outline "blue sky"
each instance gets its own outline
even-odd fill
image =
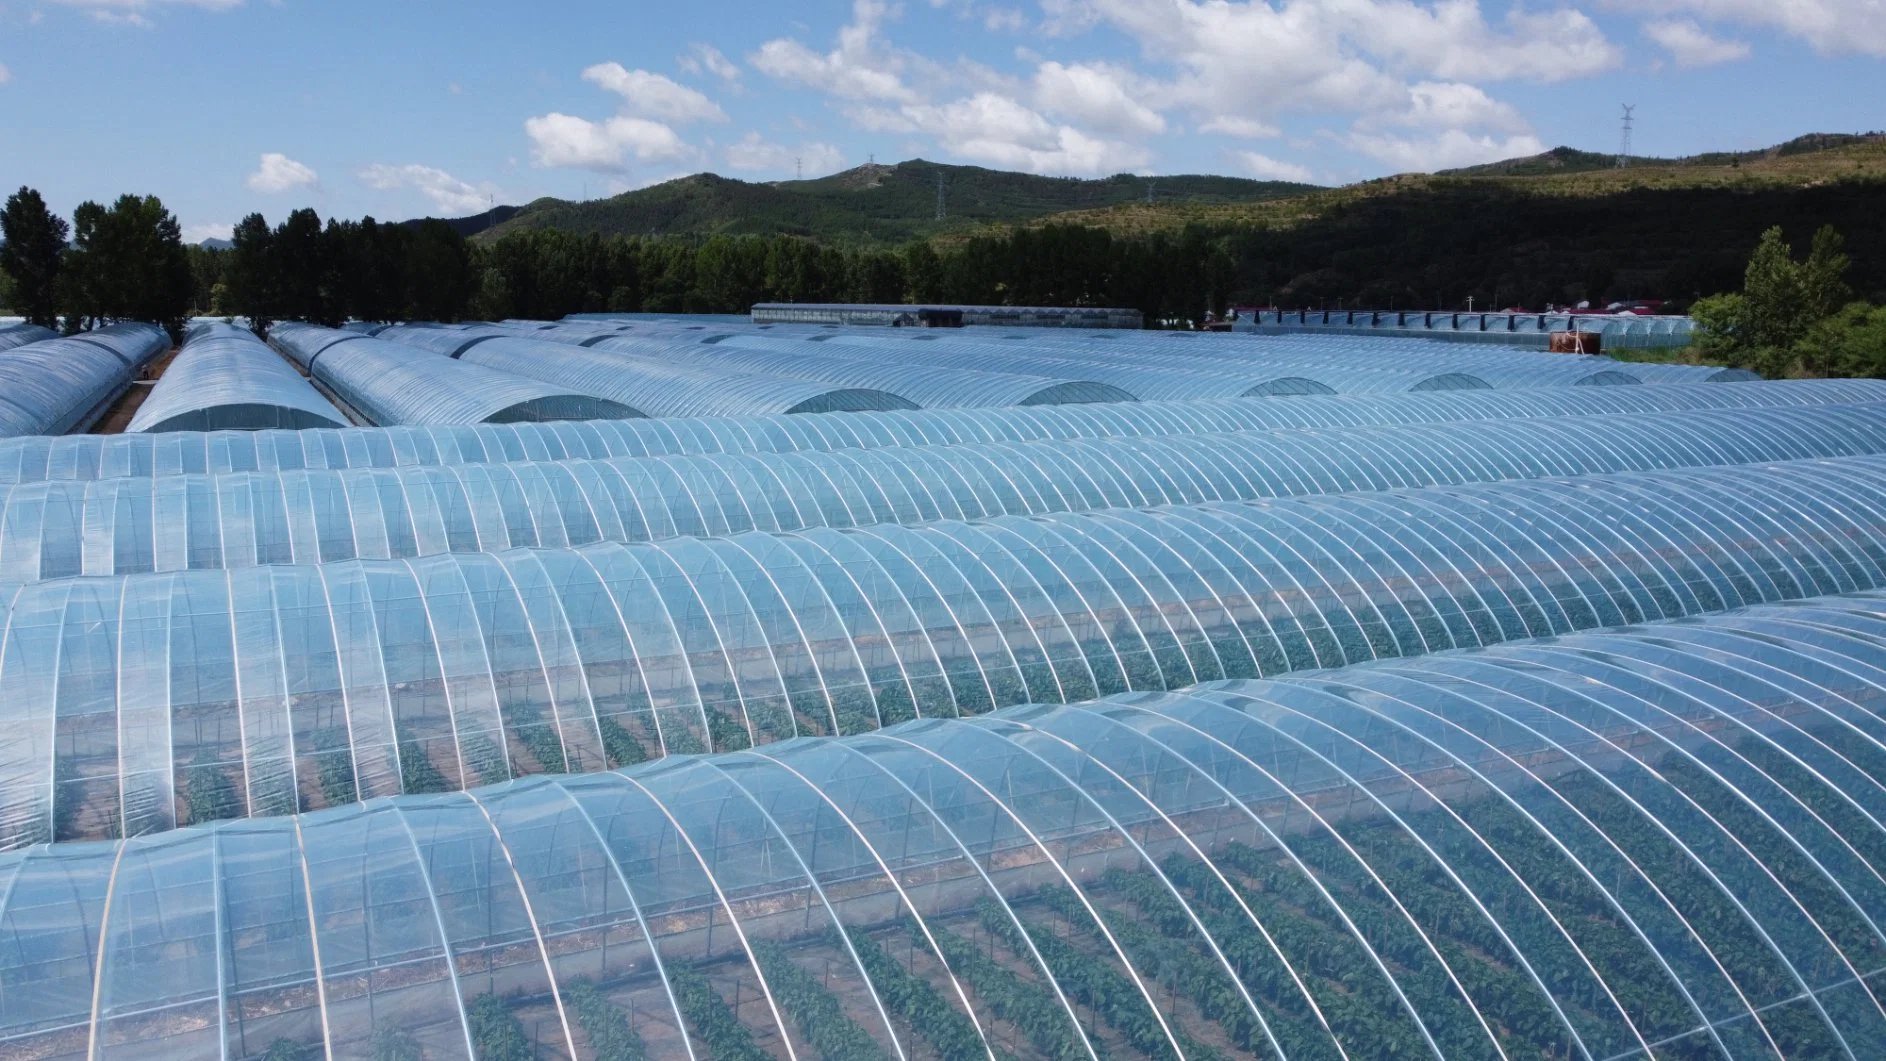
[[[1488,0],[874,0],[507,3],[485,0],[0,0],[0,188],[38,186],[58,210],[129,191],[161,195],[195,238],[221,233],[251,210],[278,217],[307,204],[332,217],[458,215],[545,195],[597,197],[704,169],[759,181],[918,157],[1074,176],[1210,172],[1333,183],[1528,154],[1556,144],[1615,150],[1620,102],[1637,103],[1639,154],[1759,147],[1806,132],[1886,128],[1886,4],[1879,0],[1582,0],[1512,4]]]

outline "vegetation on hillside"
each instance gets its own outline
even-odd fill
[[[842,246],[893,245],[945,233],[971,231],[981,225],[1019,223],[1076,210],[1086,210],[1154,199],[1204,205],[1251,203],[1303,193],[1313,186],[1220,176],[1139,177],[1123,174],[1097,180],[1049,177],[933,163],[918,159],[894,165],[867,165],[819,179],[754,184],[710,174],[694,175],[601,200],[579,203],[540,199],[478,237],[487,242],[521,231],[557,230],[581,234],[632,236],[794,235]],[[943,186],[947,217],[935,217],[939,179]]]
[[[760,186],[700,177],[592,205],[597,210],[679,210],[651,227],[743,227],[757,231],[653,237],[546,228],[568,204],[531,208],[469,242],[450,222],[328,222],[304,209],[272,227],[259,215],[243,220],[228,251],[187,248],[192,283],[185,309],[251,318],[263,329],[273,320],[556,318],[577,311],[742,312],[757,301],[859,301],[1126,306],[1154,320],[1193,319],[1231,303],[1315,307],[1498,307],[1664,298],[1675,308],[1743,285],[1746,262],[1771,227],[1799,237],[1830,224],[1849,238],[1844,282],[1863,298],[1886,303],[1886,144],[1875,138],[1806,138],[1754,156],[1718,156],[1577,172],[1580,156],[1561,158],[1563,172],[1539,176],[1408,176],[1252,204],[1253,183],[1221,178],[1166,178],[1193,198],[1180,205],[1136,205],[1053,215],[1102,223],[976,224],[937,238],[887,242],[934,206],[934,174],[946,171],[956,207],[1017,215],[1096,196],[1138,197],[1139,180],[1063,181],[924,163],[865,167],[822,180]],[[129,311],[106,296],[129,272],[87,268],[88,282],[54,282],[51,311],[81,323]],[[36,262],[119,258],[137,241],[102,237],[111,226],[92,225],[84,249],[41,234]],[[109,212],[152,234],[152,255],[170,262],[161,208],[131,197]],[[45,307],[43,269],[9,265],[13,303]],[[8,217],[20,231],[58,232],[54,219],[23,189]],[[1817,343],[1846,351],[1873,319],[1863,313],[1827,325]],[[795,216],[799,229],[857,236],[822,240],[775,230]],[[1805,373],[1853,358],[1830,353],[1794,368]],[[1536,159],[1515,161],[1506,172],[1524,172]],[[604,215],[577,211],[582,224]],[[1762,349],[1794,350],[1793,340]]]

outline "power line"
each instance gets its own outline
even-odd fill
[[[1616,162],[1616,166],[1621,169],[1626,167],[1632,150],[1632,139],[1635,105],[1623,104],[1622,129],[1619,153]]]

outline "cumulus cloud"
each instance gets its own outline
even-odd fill
[[[1669,52],[1679,66],[1687,68],[1704,66],[1745,59],[1751,54],[1751,47],[1745,42],[1720,39],[1712,36],[1691,19],[1653,21],[1644,26],[1645,35]]]
[[[1302,165],[1276,159],[1254,151],[1239,151],[1234,153],[1234,157],[1243,169],[1252,176],[1262,180],[1289,181],[1303,183],[1314,183],[1314,178],[1310,169]]]
[[[736,85],[740,82],[741,72],[739,67],[716,48],[706,44],[696,43],[687,54],[677,58],[677,65],[686,72],[697,76],[703,73],[711,74],[730,85]]]
[[[843,169],[845,162],[843,154],[836,146],[821,142],[808,142],[792,147],[767,141],[756,132],[749,132],[741,140],[725,148],[726,165],[735,170],[776,174],[796,174],[802,169],[807,176],[825,175]]]
[[[1225,135],[1243,139],[1263,139],[1277,137],[1281,131],[1275,126],[1255,119],[1232,115],[1215,115],[1203,122],[1198,129],[1202,132]]]
[[[267,153],[261,156],[258,170],[250,175],[246,181],[247,187],[254,191],[266,194],[278,194],[316,184],[319,175],[311,168],[280,153]]]
[[[1691,14],[1708,20],[1775,29],[1805,41],[1823,53],[1886,56],[1886,11],[1879,0],[1638,0],[1629,6],[1634,13]],[[1621,7],[1619,0],[1609,0]]]
[[[1364,115],[1357,124],[1364,128],[1376,128],[1387,125],[1442,129],[1481,129],[1510,134],[1531,133],[1530,126],[1514,107],[1493,98],[1477,86],[1448,82],[1422,82],[1409,87],[1404,104]]]
[[[1352,132],[1345,141],[1356,150],[1387,163],[1398,172],[1431,172],[1538,154],[1547,149],[1535,135],[1527,134],[1501,137],[1487,134],[1475,134],[1459,129],[1448,129],[1434,135],[1416,136]]]
[[[1258,0],[1163,0],[1055,0],[1048,6],[1053,24],[1074,29],[1102,23],[1136,38],[1149,59],[1172,69],[1171,77],[1137,96],[1153,109],[1183,108],[1197,115],[1201,129],[1250,137],[1272,133],[1278,116],[1289,111],[1370,113],[1406,107],[1410,81],[1478,83],[1505,80],[1558,81],[1589,76],[1616,66],[1622,55],[1590,18],[1571,8],[1536,14],[1514,6],[1501,20],[1489,21],[1476,0],[1296,0],[1276,5]]]
[[[414,189],[428,198],[439,212],[449,215],[459,215],[482,212],[489,208],[498,193],[496,186],[489,183],[474,185],[439,169],[418,164],[394,165],[374,164],[360,171],[358,176],[369,186],[379,190]]]
[[[638,116],[680,125],[703,121],[724,122],[729,119],[720,106],[695,89],[680,84],[665,76],[641,69],[629,70],[614,61],[592,66],[583,71],[583,79],[623,98],[625,111]]]
[[[642,118],[619,116],[600,122],[558,113],[527,119],[524,129],[532,142],[532,159],[537,166],[549,168],[576,168],[608,173],[626,172],[630,162],[673,161],[694,157],[698,153],[668,125]]]
[[[1051,61],[1038,66],[1034,82],[1035,102],[1046,112],[1066,117],[1103,131],[1128,135],[1158,134],[1165,130],[1165,120],[1159,113],[1141,102],[1135,89],[1137,78],[1129,71],[1099,63],[1066,65]]]
[[[835,49],[822,54],[791,38],[769,40],[747,58],[752,66],[773,78],[818,90],[846,100],[916,103],[919,97],[901,78],[905,60],[884,45],[878,34],[891,9],[883,0],[854,0],[853,21],[840,30]]]
[[[947,151],[964,158],[1033,173],[1099,175],[1146,167],[1151,153],[1137,144],[1097,137],[1069,125],[1056,123],[1015,100],[992,92],[985,92],[940,105],[923,104],[904,107],[900,113],[913,127],[937,139]]]
[[[703,153],[678,133],[674,126],[702,122],[725,122],[728,118],[720,106],[698,91],[650,71],[626,69],[613,61],[584,69],[583,79],[620,97],[623,102],[617,115],[601,121],[556,112],[527,119],[524,130],[531,141],[533,162],[539,167],[576,168],[617,175],[626,174],[633,163],[670,162],[699,159]]]

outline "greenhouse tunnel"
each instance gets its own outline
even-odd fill
[[[0,846],[140,834],[219,817],[285,814],[361,797],[463,788],[533,773],[595,771],[665,755],[737,750],[798,737],[856,733],[914,718],[971,715],[1030,701],[1059,702],[1427,653],[1886,585],[1886,460],[1854,458],[1214,504],[600,546],[33,582],[11,589],[0,671]]]
[[[495,423],[631,418],[645,415],[639,409],[487,367],[372,337],[306,325],[278,325],[271,331],[271,343],[307,369],[324,394],[357,420],[377,426]]]
[[[219,322],[199,325],[191,330],[183,347],[136,412],[126,430],[130,432],[200,432],[220,430],[295,430],[350,426],[345,416],[290,365],[248,330]]]
[[[1793,408],[1886,401],[1886,380],[1780,380],[1731,386],[1693,384],[1622,388],[1575,388],[1316,397],[1286,402],[1246,399],[789,416],[425,426],[279,432],[0,438],[0,483],[160,476],[172,474],[313,468],[381,468],[724,453],[816,451],[1059,439],[1155,437],[1276,428],[1319,428],[1721,409]]]
[[[178,1058],[828,1058],[1789,1059],[1875,1057],[1886,1032],[1882,1009],[1886,778],[1886,598],[1865,594],[1281,678],[906,723],[873,733],[446,794],[397,797],[293,817],[232,822],[115,842],[55,845],[0,855],[0,1042],[11,1056]]]
[[[1467,422],[1463,423],[851,450],[365,469],[251,472],[0,485],[0,579],[22,582],[66,577],[428,555],[720,535],[1152,506],[1886,453],[1886,404]]]
[[[127,388],[148,363],[170,348],[169,336],[154,325],[114,324],[101,329],[0,350],[0,439],[21,436],[56,436],[90,427]]]

